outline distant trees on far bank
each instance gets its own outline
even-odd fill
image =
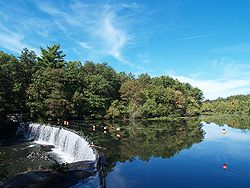
[[[237,95],[226,98],[225,99],[221,98],[220,98],[216,100],[210,100],[204,101],[201,110],[202,108],[202,113],[209,114],[215,114],[213,113],[222,114],[233,114],[246,115],[250,115],[250,94],[246,95]]]
[[[53,45],[43,49],[41,47],[41,55],[38,57],[32,50],[24,49],[19,57],[12,56],[0,50],[0,114],[2,118],[14,113],[22,114],[26,114],[36,119],[37,118],[55,120],[59,118],[78,119],[90,118],[94,119],[107,118],[150,118],[172,116],[194,116],[199,115],[203,97],[201,90],[195,88],[188,84],[182,83],[177,80],[167,76],[155,77],[151,78],[148,74],[140,74],[137,79],[131,74],[127,74],[123,72],[119,73],[105,63],[100,64],[96,64],[91,61],[87,61],[83,64],[78,61],[67,61],[64,59],[65,55],[60,49],[60,45]]]

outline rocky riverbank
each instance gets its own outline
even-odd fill
[[[13,187],[18,188],[28,187],[30,188],[34,187],[39,188],[37,187],[42,187],[51,188],[49,187],[57,188],[61,188],[68,187],[79,184],[88,185],[91,183],[99,182],[98,172],[94,170],[95,168],[95,164],[91,162],[85,162],[79,162],[76,164],[73,163],[68,165],[54,166],[54,169],[48,170],[39,171],[27,172],[22,173],[15,176],[9,177],[0,182],[0,187],[9,188]],[[93,182],[90,180],[94,180]]]

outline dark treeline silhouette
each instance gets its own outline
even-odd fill
[[[37,119],[55,120],[64,118],[71,119],[80,119],[89,118],[93,119],[110,118],[150,118],[172,116],[193,116],[199,114],[203,96],[200,90],[188,84],[181,83],[177,80],[167,76],[156,77],[152,78],[147,74],[142,74],[136,77],[130,73],[128,74],[121,72],[119,73],[105,63],[100,64],[87,61],[83,64],[78,61],[67,61],[64,59],[65,55],[60,49],[60,45],[53,45],[45,49],[41,48],[41,55],[37,56],[34,52],[28,49],[23,49],[20,56],[16,57],[0,50],[0,114],[3,119],[12,114],[23,114],[30,118]]]

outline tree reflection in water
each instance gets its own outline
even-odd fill
[[[194,143],[198,143],[202,141],[204,137],[204,132],[198,119],[173,119],[175,120],[161,121],[145,121],[123,122],[90,122],[86,123],[80,122],[75,122],[71,124],[71,128],[81,132],[89,137],[92,142],[96,145],[96,148],[100,154],[104,154],[107,158],[108,171],[111,171],[117,162],[133,161],[137,157],[141,160],[146,161],[153,157],[169,158],[175,155],[182,150],[191,147]],[[91,129],[95,124],[95,130]]]

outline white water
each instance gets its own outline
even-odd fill
[[[71,131],[60,128],[42,125],[40,124],[31,124],[29,125],[28,134],[29,138],[35,139],[35,143],[36,143],[44,145],[53,145],[55,148],[51,150],[57,155],[59,161],[57,162],[65,162],[70,163],[80,161],[95,161],[96,159],[96,155],[93,150],[90,146],[88,142],[83,138]]]

